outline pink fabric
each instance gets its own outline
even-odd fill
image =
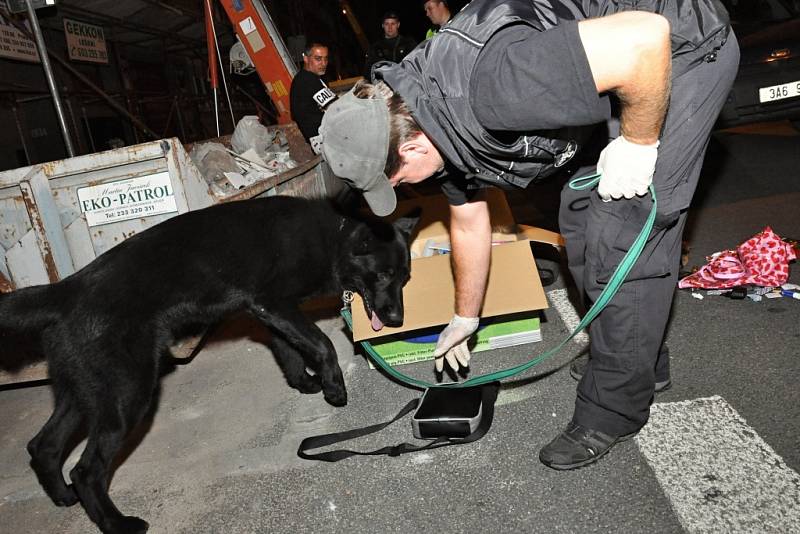
[[[725,289],[745,285],[773,287],[786,283],[789,275],[789,262],[797,258],[794,248],[776,235],[770,227],[766,227],[763,231],[738,246],[736,250],[727,250],[713,254],[706,265],[696,272],[680,280],[678,286],[684,288]]]

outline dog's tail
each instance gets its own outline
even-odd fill
[[[41,285],[22,288],[5,294],[0,294],[0,332],[5,331],[15,333],[34,333],[39,331],[59,319],[56,307],[59,301],[53,293],[55,285]]]

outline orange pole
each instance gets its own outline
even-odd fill
[[[221,136],[218,108],[218,69],[215,42],[216,41],[213,22],[213,15],[211,11],[211,4],[210,0],[204,0],[205,6],[205,21],[207,41],[207,50],[209,69],[209,74],[213,97],[215,124],[217,137]]]
[[[207,49],[210,79],[212,89],[216,90],[218,87],[218,72],[215,45],[213,19],[210,2],[209,0],[205,0],[205,19],[207,42]]]
[[[254,64],[260,78],[277,109],[278,113],[277,123],[284,124],[291,122],[289,98],[289,91],[295,67],[287,65],[278,50],[279,46],[284,47],[282,40],[279,35],[272,36],[263,17],[270,17],[259,0],[219,0],[231,22],[236,33]],[[280,44],[275,43],[280,40]]]

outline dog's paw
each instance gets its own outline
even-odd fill
[[[78,496],[71,484],[65,488],[65,490],[56,495],[52,495],[51,498],[55,505],[61,507],[67,507],[75,505],[79,500]]]
[[[149,527],[148,523],[140,518],[133,516],[123,516],[118,520],[114,521],[105,528],[101,528],[102,531],[107,534],[142,534],[146,533]]]
[[[305,394],[312,394],[320,392],[322,388],[321,380],[316,375],[305,374],[304,376],[290,384],[290,386]]]
[[[324,391],[324,397],[327,402],[332,405],[338,407],[345,406],[347,403],[347,393],[345,389],[336,387],[338,388],[330,388]]]

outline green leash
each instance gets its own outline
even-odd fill
[[[641,253],[652,230],[656,216],[657,204],[654,187],[650,185],[649,189],[653,202],[651,211],[643,227],[633,244],[623,258],[605,288],[572,333],[559,343],[556,347],[525,363],[514,367],[470,378],[462,382],[457,382],[434,384],[408,376],[396,370],[379,355],[368,341],[362,341],[361,345],[376,364],[393,377],[410,386],[420,388],[458,388],[482,385],[507,378],[523,372],[553,356],[576,335],[586,328],[603,309],[613,297],[626,278]],[[570,180],[569,186],[574,190],[584,190],[593,187],[599,180],[599,173]],[[340,312],[348,326],[352,331],[352,318],[349,308],[345,307]]]

